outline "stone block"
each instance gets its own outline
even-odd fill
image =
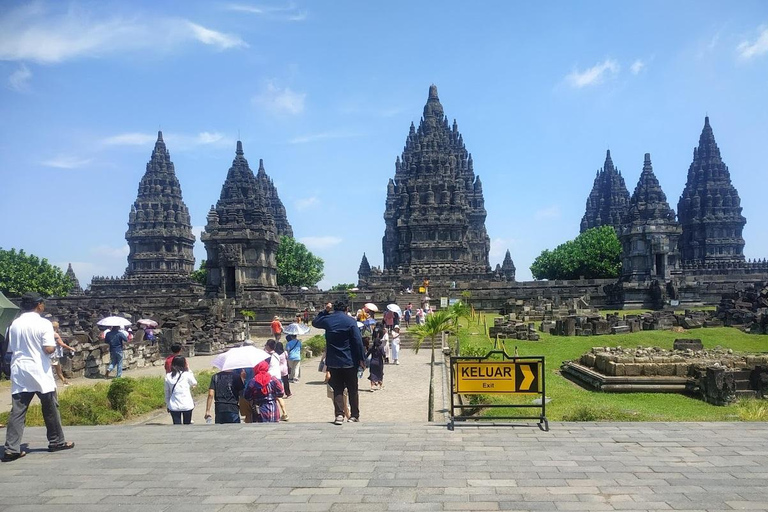
[[[630,332],[630,327],[626,325],[622,325],[624,326],[615,326],[610,328],[610,332],[613,334],[617,334],[628,333]]]
[[[642,373],[642,365],[636,364],[624,364],[625,372],[625,376],[640,376]]]
[[[608,322],[604,320],[600,320],[592,322],[593,327],[593,331],[595,335],[605,335],[610,334],[611,328]]]
[[[611,361],[607,361],[605,365],[605,370],[602,372],[606,375],[612,376],[616,376],[616,369],[618,365],[616,362]]]
[[[657,375],[662,376],[674,376],[676,371],[675,364],[671,363],[660,363],[656,365],[658,371]]]
[[[650,377],[653,376],[657,376],[659,371],[658,364],[654,363],[647,363],[641,365],[641,372],[642,376],[646,376]]]
[[[675,339],[673,345],[673,350],[684,350],[688,349],[696,351],[704,349],[703,345],[700,339]]]

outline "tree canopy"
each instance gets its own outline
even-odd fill
[[[356,287],[357,286],[353,283],[338,283],[340,284],[333,285],[330,289],[330,291],[339,291],[348,290]]]
[[[578,279],[582,277],[589,279],[618,277],[621,271],[621,246],[614,229],[610,226],[602,226],[587,230],[574,239],[558,246],[553,250],[544,250],[534,261],[530,268],[534,279]]]
[[[282,236],[276,257],[278,285],[303,286],[315,286],[323,277],[324,263],[322,259],[312,254],[305,245],[290,237]]]
[[[195,270],[190,273],[190,277],[192,280],[197,282],[204,286],[207,284],[207,273],[206,260],[202,260],[198,270]]]
[[[18,296],[28,292],[36,292],[45,297],[56,296],[66,296],[73,284],[61,268],[50,264],[45,258],[41,259],[35,255],[27,254],[22,250],[16,251],[16,249],[6,250],[0,249],[0,291],[7,295]]]

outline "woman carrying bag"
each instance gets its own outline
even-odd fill
[[[192,388],[197,386],[197,382],[192,372],[186,369],[186,359],[182,356],[175,356],[171,363],[171,372],[166,373],[165,386],[165,398],[168,412],[170,413],[173,420],[173,424],[190,424],[194,407],[194,400],[192,394]]]

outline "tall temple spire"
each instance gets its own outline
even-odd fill
[[[455,122],[452,127],[448,122],[440,102],[436,86],[431,85],[422,118],[417,129],[411,124],[402,155],[396,162],[394,180],[388,185],[384,216],[386,228],[382,243],[384,255],[384,271],[396,271],[411,275],[449,276],[454,275],[485,274],[491,271],[488,261],[490,242],[485,226],[486,211],[484,205],[482,184],[475,176],[471,159]]]
[[[79,296],[84,294],[83,290],[75,274],[71,263],[69,263],[65,276],[72,284],[67,296]]]
[[[207,252],[207,276],[206,293],[212,297],[260,299],[269,294],[277,296],[277,272],[275,257],[279,241],[273,216],[267,207],[268,202],[244,155],[242,143],[238,140],[235,157],[222,187],[221,195],[215,207],[208,213],[208,222],[201,237]]]
[[[511,254],[509,250],[507,250],[503,261],[500,268],[500,272],[505,276],[507,280],[514,281],[515,279],[516,268],[512,259]]]
[[[158,137],[144,175],[139,184],[137,199],[131,207],[126,238],[129,246],[128,265],[125,273],[126,277],[145,276],[188,276],[194,269],[193,249],[195,238],[191,230],[190,215],[182,197],[181,187],[175,173],[175,169],[163,139],[162,132],[158,130]]]
[[[259,167],[256,176],[256,180],[261,190],[261,193],[266,203],[265,207],[270,212],[273,217],[277,231],[278,237],[285,236],[293,238],[294,234],[290,223],[288,222],[286,209],[278,194],[278,192],[272,180],[267,174],[264,167],[263,159],[259,159]]]
[[[678,215],[684,230],[681,239],[681,252],[684,263],[701,263],[731,261],[744,261],[743,248],[745,243],[742,235],[746,220],[742,213],[739,194],[731,182],[729,169],[723,161],[707,115],[688,173],[686,185],[678,203]]]
[[[610,150],[607,150],[604,165],[597,173],[590,193],[586,203],[586,210],[581,222],[580,231],[583,232],[589,229],[605,225],[611,225],[614,229],[619,230],[629,202],[629,194],[623,178],[612,162]]]

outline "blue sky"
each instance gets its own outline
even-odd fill
[[[386,186],[413,120],[417,125],[431,83],[436,84],[448,118],[456,120],[484,185],[493,267],[510,248],[520,279],[530,279],[529,264],[542,251],[576,236],[596,170],[602,165],[607,147],[632,192],[642,169],[643,154],[650,151],[655,171],[675,209],[707,113],[749,221],[744,231],[747,258],[768,257],[768,237],[762,223],[768,179],[768,1],[525,2],[358,2],[354,1],[255,3],[245,1],[113,2],[1,2],[0,19],[0,246],[25,249],[64,267],[70,261],[84,286],[93,275],[121,275],[126,267],[128,214],[160,127],[163,131],[197,233],[204,226],[206,212],[217,200],[239,136],[254,172],[260,157],[277,186],[297,238],[327,262],[323,286],[354,281],[363,251],[373,265],[381,265]],[[205,253],[198,236],[195,253],[198,263]]]

